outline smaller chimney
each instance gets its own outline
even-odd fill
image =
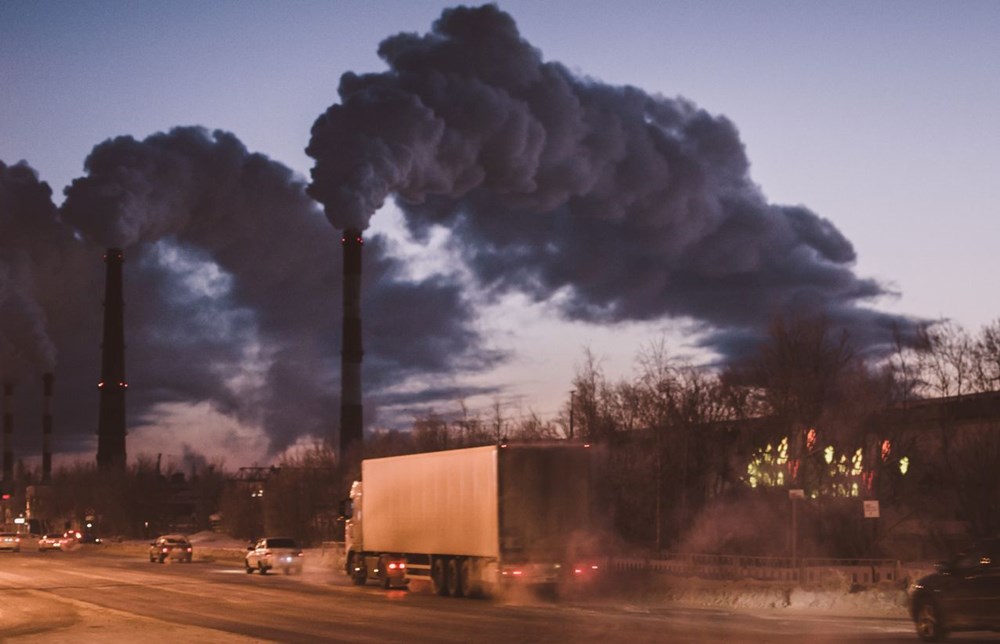
[[[51,478],[51,463],[52,459],[51,444],[52,422],[52,401],[54,381],[54,376],[50,371],[42,375],[43,387],[42,434],[42,483],[45,484],[49,483]]]
[[[8,491],[11,487],[13,482],[13,462],[12,441],[13,423],[12,406],[13,384],[4,382],[3,388],[3,482]]]

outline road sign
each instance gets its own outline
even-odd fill
[[[864,518],[880,518],[879,500],[863,500],[863,508]]]

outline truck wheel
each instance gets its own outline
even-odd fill
[[[379,576],[379,580],[380,584],[383,589],[390,589],[391,583],[387,568],[387,562],[385,557],[380,557],[378,564]]]
[[[351,576],[353,584],[359,586],[365,585],[367,581],[367,571],[364,564],[364,558],[360,555],[352,555]]]
[[[473,582],[471,573],[472,563],[467,557],[460,560],[459,569],[459,585],[464,590],[465,596],[472,597],[478,597],[481,593],[478,583]]]
[[[447,564],[447,580],[448,594],[454,597],[460,597],[464,596],[464,588],[461,583],[460,574],[460,561],[456,558],[451,558]]]
[[[251,575],[253,571],[253,567],[248,563],[250,562],[245,561],[245,565],[246,573]]]
[[[446,562],[444,558],[433,558],[431,574],[432,586],[434,593],[441,596],[447,596],[449,592],[447,581],[447,575]]]

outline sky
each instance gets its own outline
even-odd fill
[[[611,377],[628,376],[642,347],[664,338],[673,354],[722,363],[746,352],[775,308],[825,312],[871,347],[884,340],[887,325],[950,319],[973,331],[998,317],[989,294],[1000,199],[1000,5],[994,2],[499,2],[499,11],[441,13],[452,4],[434,2],[0,2],[0,157],[7,183],[0,197],[0,372],[16,382],[15,452],[30,462],[38,448],[36,375],[49,367],[56,372],[55,451],[91,455],[95,447],[103,247],[125,246],[129,457],[158,453],[180,465],[203,455],[232,467],[268,462],[285,449],[330,434],[339,408],[339,230],[343,225],[365,225],[365,416],[371,427],[397,427],[423,412],[456,413],[460,401],[485,416],[498,401],[508,417],[531,412],[550,420],[565,405],[574,374],[589,349]]]

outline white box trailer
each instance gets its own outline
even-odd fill
[[[481,446],[479,447],[366,460],[362,461],[362,480],[353,484],[345,544],[346,571],[358,585],[375,578],[386,587],[403,584],[411,578],[428,579],[440,595],[489,594],[501,583],[550,584],[592,575],[597,566],[592,553],[584,551],[591,528],[591,450],[581,444]]]

